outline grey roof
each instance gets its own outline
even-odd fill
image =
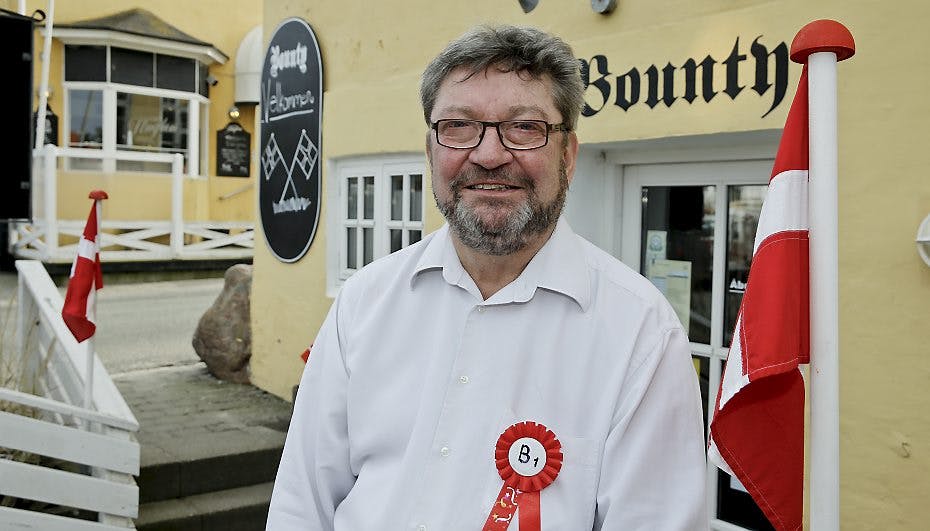
[[[79,29],[87,29],[108,30],[196,45],[208,46],[212,47],[212,44],[195,38],[181,31],[147,10],[139,8],[135,8],[108,16],[67,23],[55,23],[56,27]]]

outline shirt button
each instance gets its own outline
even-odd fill
[[[459,380],[461,384],[466,384],[469,382],[469,378],[470,377],[462,375],[464,376],[460,376]]]
[[[417,531],[426,531],[427,529],[426,525],[422,525],[422,524],[417,526]]]
[[[483,313],[484,309],[484,307],[483,306],[479,306],[477,309],[477,310],[479,313]]]
[[[449,456],[451,452],[449,448],[447,447],[442,447],[440,450],[440,455],[443,457],[447,457]]]

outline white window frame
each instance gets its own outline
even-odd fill
[[[327,296],[335,297],[345,280],[363,265],[364,251],[362,229],[367,228],[373,229],[372,261],[390,253],[390,229],[402,229],[402,248],[408,246],[410,230],[419,230],[421,239],[425,234],[425,227],[427,178],[425,157],[421,154],[397,154],[391,155],[354,157],[332,161],[328,164],[327,199]],[[402,220],[391,220],[391,179],[393,175],[404,175]],[[410,220],[410,175],[419,175],[421,179],[421,191],[420,220]],[[373,206],[373,215],[371,219],[363,219],[363,178],[370,175],[374,179]],[[357,268],[347,267],[347,230],[350,226],[358,228],[356,239]],[[357,178],[359,199],[356,204],[357,211],[355,219],[348,218],[348,181],[352,176]]]
[[[88,150],[100,154],[102,161],[102,172],[107,173],[116,172],[116,158],[123,150],[117,149],[116,124],[117,93],[121,92],[161,98],[170,98],[188,101],[187,154],[187,176],[192,178],[205,177],[208,171],[209,133],[207,125],[209,124],[210,100],[197,92],[190,92],[102,81],[65,81],[65,60],[61,60],[61,74],[63,94],[63,115],[62,119],[63,147],[70,148],[71,117],[70,108],[70,90],[102,91],[102,150]],[[179,53],[175,56],[195,59],[195,90],[200,86],[200,71],[196,61],[201,60],[186,53]],[[116,43],[104,42],[85,43],[106,47],[108,69],[111,46],[123,47]],[[165,55],[174,55],[158,49],[146,49],[139,46],[132,49]],[[65,168],[69,171],[98,171],[72,168],[69,159],[65,158]],[[169,167],[165,172],[146,172],[169,175],[171,171]]]

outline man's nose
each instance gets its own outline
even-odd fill
[[[484,135],[479,145],[472,149],[469,155],[469,161],[486,169],[493,169],[508,163],[513,160],[513,153],[503,146],[497,129],[492,127],[487,127]]]

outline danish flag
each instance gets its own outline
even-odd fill
[[[76,339],[80,343],[94,335],[96,329],[95,306],[95,292],[103,287],[101,266],[99,256],[99,232],[101,201],[108,198],[107,194],[100,190],[95,190],[88,196],[94,200],[81,240],[78,245],[78,252],[71,269],[66,295],[62,311],[63,320]]]
[[[789,112],[759,221],[749,277],[736,325],[710,428],[708,457],[742,483],[776,530],[800,530],[802,525],[804,451],[804,417],[805,387],[799,366],[810,362],[810,322],[808,188],[809,151],[807,66],[805,65],[796,95]]]

